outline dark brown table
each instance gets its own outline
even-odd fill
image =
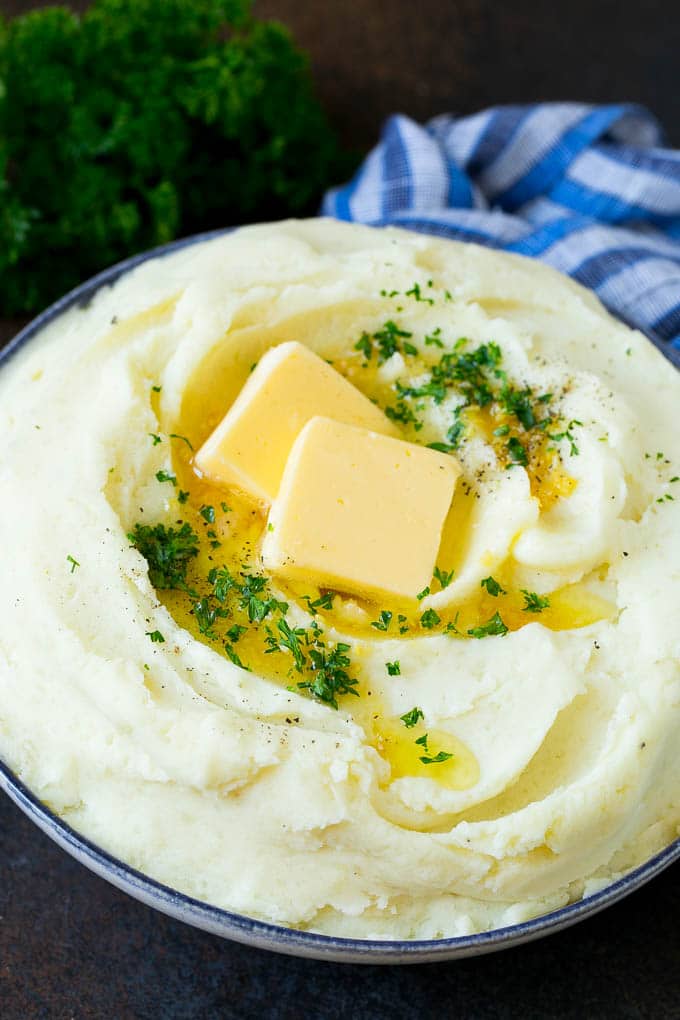
[[[221,941],[170,920],[133,901],[77,865],[28,822],[6,797],[0,796],[0,1020],[119,1018],[326,1018],[528,1018],[616,1018],[662,1020],[680,1019],[680,874],[677,866],[619,905],[569,931],[506,953],[453,963],[403,968],[346,967],[279,957]],[[354,0],[353,4],[332,0],[258,0],[257,11],[284,20],[311,52],[320,93],[343,138],[362,149],[374,142],[381,119],[395,109],[421,119],[446,110],[471,111],[492,103],[570,98],[600,102],[625,99],[648,104],[665,122],[671,140],[680,143],[677,97],[678,14],[674,0],[649,0],[643,5],[617,0],[575,0],[567,6],[522,0],[507,5],[487,0]],[[3,14],[18,13],[38,4],[9,0],[0,5]],[[0,320],[0,343],[7,340],[20,324]]]

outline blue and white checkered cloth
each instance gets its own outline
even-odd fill
[[[392,116],[384,126],[380,143],[368,156],[350,183],[326,193],[322,213],[341,219],[376,225],[393,225],[462,240],[467,240],[542,259],[595,291],[612,312],[657,340],[665,341],[680,349],[680,152],[662,148],[662,130],[653,116],[643,108],[631,105],[592,106],[570,103],[496,107],[469,117],[438,116],[423,127],[403,115]]]

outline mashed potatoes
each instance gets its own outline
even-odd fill
[[[680,376],[644,338],[612,320],[588,292],[539,263],[431,238],[314,220],[249,228],[146,263],[51,325],[0,370],[1,482],[0,755],[40,798],[88,838],[155,878],[210,903],[280,924],[355,937],[432,938],[472,933],[534,917],[601,887],[675,839],[680,825],[680,434]],[[288,339],[306,343],[385,410],[405,438],[454,452],[463,467],[430,588],[413,605],[372,604],[337,593],[284,587],[263,574],[258,556],[265,521],[237,494],[212,488],[191,469],[194,452],[219,422],[263,351]],[[319,686],[312,651],[322,657],[328,684]]]

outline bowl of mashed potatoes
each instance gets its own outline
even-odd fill
[[[618,899],[680,856],[680,441],[675,420],[680,401],[680,374],[649,340],[613,319],[586,289],[536,261],[406,232],[317,219],[256,226],[189,239],[115,267],[55,305],[3,352],[0,376],[3,613],[0,619],[0,785],[45,831],[88,866],[144,902],[207,930],[265,948],[323,958],[374,962],[425,961],[487,951],[554,931]]]

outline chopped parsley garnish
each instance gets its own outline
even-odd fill
[[[211,606],[209,598],[205,597],[200,599],[194,604],[193,613],[197,622],[200,633],[212,640],[218,640],[217,635],[214,630],[214,625],[217,619],[225,617],[227,613],[220,605],[216,606]]]
[[[69,563],[71,564],[71,568],[70,573],[74,573],[75,569],[81,566],[80,564],[72,555],[68,554],[66,558]]]
[[[313,615],[320,609],[330,611],[333,607],[334,592],[327,592],[313,601],[310,596],[303,596],[304,600],[307,602],[310,613]]]
[[[237,643],[241,636],[247,632],[248,628],[239,624],[235,624],[226,631],[227,636],[232,643]]]
[[[213,506],[209,505],[203,505],[200,509],[199,513],[203,517],[205,521],[211,524],[215,523],[215,511]]]
[[[187,491],[180,490],[177,495],[178,502],[181,504],[185,504],[189,499],[190,493]]]
[[[152,442],[154,446],[155,446],[161,443],[162,441],[161,437],[159,435],[152,433],[148,433],[149,437],[152,438]]]
[[[533,394],[530,388],[526,387],[520,390],[506,382],[501,389],[497,402],[506,413],[514,415],[526,431],[532,429],[537,423],[532,404]]]
[[[454,634],[458,636],[463,636],[457,626],[460,614],[460,611],[457,611],[454,620],[447,623],[444,629],[444,634]]]
[[[249,667],[245,665],[233,647],[231,643],[225,642],[224,644],[225,652],[232,663],[238,667],[246,671],[250,671]]]
[[[149,569],[149,578],[153,586],[158,589],[186,588],[186,576],[189,562],[199,554],[199,537],[189,524],[185,523],[178,529],[159,524],[152,526],[138,523],[127,537],[131,543],[147,561]]]
[[[420,601],[428,595],[430,594],[430,587],[426,586],[422,591],[417,594],[417,600]]]
[[[456,419],[454,423],[449,429],[446,437],[452,449],[458,449],[461,440],[465,433],[466,428],[465,423],[460,417],[459,412],[457,408],[456,415]]]
[[[176,476],[164,470],[159,470],[155,476],[157,480],[162,483],[168,482],[174,485],[176,484]]]
[[[264,620],[268,615],[276,610],[285,613],[288,609],[288,604],[280,601],[273,597],[263,598],[261,596],[268,582],[267,578],[261,575],[243,575],[244,583],[232,585],[240,594],[240,608],[247,611],[249,622],[258,623]]]
[[[458,449],[468,426],[465,413],[467,409],[492,407],[492,413],[512,420],[501,420],[493,431],[495,438],[508,437],[505,446],[509,466],[528,466],[530,446],[520,436],[526,433],[545,432],[555,419],[545,406],[553,397],[552,393],[535,394],[529,385],[512,385],[502,367],[502,350],[493,340],[471,349],[469,340],[463,337],[456,341],[452,349],[444,352],[437,363],[430,367],[430,375],[417,384],[394,383],[398,403],[385,411],[391,418],[412,425],[418,411],[422,411],[422,404],[413,405],[409,402],[429,399],[439,406],[451,392],[463,399],[454,410],[454,421],[444,438],[428,443],[429,447],[446,454]],[[572,453],[578,453],[571,430],[581,422],[572,420],[563,433],[556,433],[554,438],[567,438],[572,445]],[[439,329],[425,337],[425,345],[442,346]],[[520,429],[520,435],[512,434]]]
[[[399,633],[402,634],[408,632],[409,628],[407,621],[407,617],[402,614],[398,614]]]
[[[169,438],[181,440],[183,442],[188,446],[190,450],[194,451],[194,447],[187,437],[175,433],[171,433]]]
[[[548,437],[552,440],[556,442],[563,440],[568,440],[570,448],[570,455],[574,456],[579,454],[579,449],[575,441],[572,428],[584,425],[579,419],[571,419],[564,431],[556,433],[548,433]]]
[[[208,575],[208,582],[213,585],[215,597],[221,602],[225,601],[229,592],[234,589],[241,591],[240,586],[227,567],[222,568],[212,568]]]
[[[428,765],[433,764],[438,764],[450,760],[453,756],[453,754],[445,751],[439,751],[435,756],[420,756],[419,760],[424,764]]]
[[[386,662],[386,667],[388,675],[393,676],[397,676],[401,674],[400,663],[398,660],[391,662]]]
[[[428,448],[435,450],[442,453],[450,453],[454,451],[457,447],[455,445],[451,444],[444,443],[439,441],[435,441],[427,444]]]
[[[306,636],[305,628],[291,628],[285,619],[278,619],[277,626],[279,633],[278,639],[270,632],[267,639],[270,651],[287,650],[293,657],[297,671],[302,673],[306,660],[299,641]]]
[[[521,589],[525,602],[523,609],[526,612],[539,613],[550,606],[549,598],[541,596],[534,592],[530,592],[525,589]]]
[[[388,610],[381,611],[379,620],[371,622],[371,626],[377,630],[382,631],[387,631],[391,623],[393,614]]]
[[[153,385],[151,388],[152,392],[156,393],[160,393],[162,389],[162,386],[158,385]]]
[[[423,427],[423,422],[403,400],[399,400],[394,406],[389,405],[385,407],[384,412],[387,417],[391,420],[405,425],[412,424],[417,432]]]
[[[508,628],[503,621],[499,613],[497,611],[487,622],[479,626],[468,629],[467,633],[471,636],[479,639],[491,636],[503,636],[508,633]]]
[[[473,351],[467,351],[468,342],[466,338],[461,338],[456,343],[453,350],[442,355],[440,361],[432,367],[430,381],[417,387],[400,387],[402,396],[421,397],[431,397],[437,403],[441,403],[449,388],[456,388],[465,398],[467,404],[476,404],[483,407],[491,403],[494,398],[494,392],[491,384],[501,360],[501,352],[499,346],[493,342],[481,345]]]
[[[406,728],[414,728],[418,721],[424,719],[424,715],[422,711],[419,707],[415,707],[400,717],[401,720]]]
[[[298,688],[310,690],[316,697],[338,709],[337,696],[347,694],[359,695],[356,686],[359,681],[350,677],[347,671],[351,664],[347,652],[351,649],[349,644],[339,643],[329,650],[317,641],[317,647],[310,647],[308,652],[312,674],[312,678],[298,683]]]
[[[437,327],[431,334],[424,336],[424,342],[426,346],[435,346],[442,349],[444,348],[444,343],[440,338],[441,328]]]
[[[443,571],[437,566],[435,566],[433,574],[434,578],[439,582],[442,590],[449,586],[453,578],[455,572],[454,570],[448,571]]]
[[[367,360],[371,360],[373,347],[372,346],[371,339],[368,333],[364,332],[354,346],[354,349],[361,352]]]
[[[425,755],[419,757],[420,762],[427,765],[445,762],[453,757],[452,753],[441,751],[434,755],[431,754],[428,745],[428,735],[427,733],[416,739],[415,743],[423,748]]]
[[[148,636],[153,643],[165,643],[165,639],[162,633],[158,630],[153,630],[155,631],[145,632],[145,636]]]
[[[517,437],[512,436],[507,443],[507,449],[510,460],[509,466],[517,466],[515,465],[526,466],[528,462],[527,450]]]
[[[410,289],[405,291],[403,295],[412,297],[419,302],[424,302],[434,306],[434,299],[428,296],[423,296],[421,288],[419,284],[415,282]]]
[[[371,360],[374,351],[377,347],[377,355],[378,365],[381,365],[396,353],[403,353],[410,356],[418,355],[418,350],[410,341],[412,333],[402,329],[393,320],[388,320],[380,329],[371,335],[364,332],[353,348],[361,352],[367,361]]]
[[[427,629],[431,629],[437,626],[442,621],[434,609],[430,608],[423,613],[420,618],[420,622],[421,626]]]
[[[488,594],[495,597],[507,594],[507,592],[502,587],[492,576],[488,576],[481,581],[481,587],[485,588]]]
[[[225,514],[229,513],[233,510],[232,509],[226,502],[222,501],[220,505],[222,510]]]

